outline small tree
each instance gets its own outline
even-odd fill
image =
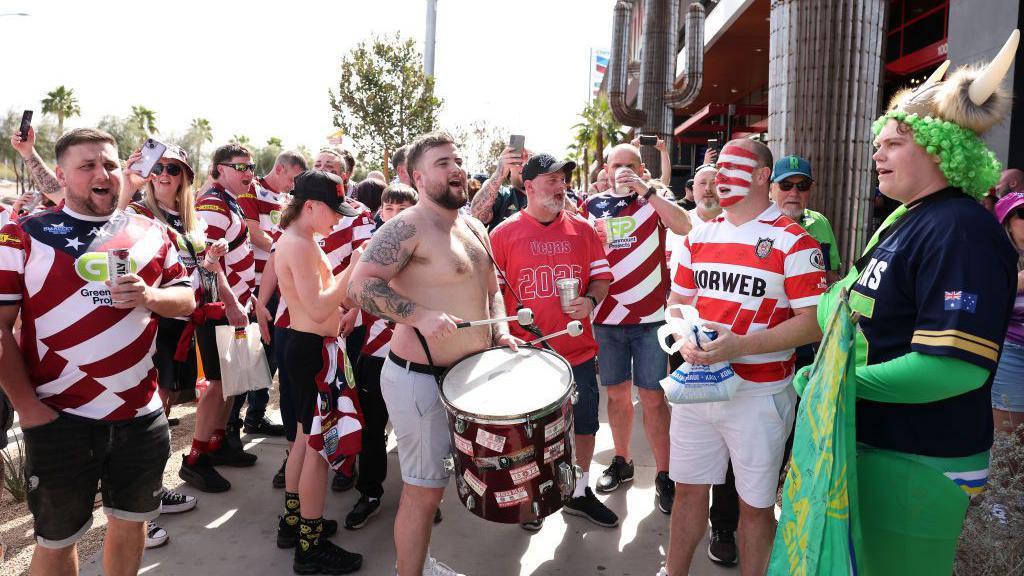
[[[503,127],[491,125],[479,120],[471,123],[466,127],[457,127],[452,134],[458,145],[464,161],[463,166],[471,173],[485,173],[489,175],[495,169],[497,160],[508,143],[509,130]]]
[[[97,127],[111,134],[117,143],[119,156],[122,160],[126,160],[134,150],[139,148],[147,137],[146,132],[133,117],[120,117],[109,115],[100,120]]]
[[[604,165],[603,151],[606,146],[618,144],[623,136],[620,126],[613,116],[608,101],[603,95],[587,104],[579,114],[580,121],[572,127],[575,131],[573,143],[570,147],[569,152],[574,155],[582,168],[582,174],[589,174],[589,164],[590,158],[596,160],[599,167]]]
[[[47,97],[41,101],[44,113],[56,114],[58,121],[58,133],[63,135],[64,129],[64,122],[66,118],[77,116],[81,113],[77,98],[74,96],[73,89],[69,89],[62,85],[52,91],[48,92]]]
[[[362,41],[343,58],[341,64],[341,76],[337,91],[329,90],[330,104],[334,113],[333,124],[342,129],[361,147],[370,169],[381,169],[389,177],[388,165],[393,151],[420,135],[434,129],[442,101],[434,96],[434,79],[423,72],[422,57],[411,38],[403,40],[396,34],[390,37],[376,37]]]

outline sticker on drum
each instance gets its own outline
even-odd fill
[[[539,476],[540,472],[536,462],[531,462],[521,467],[510,470],[510,476],[514,484],[521,484]]]
[[[521,487],[517,487],[507,491],[498,491],[494,493],[495,500],[499,508],[505,508],[515,506],[521,503],[529,500],[529,495],[525,488]]]
[[[478,428],[476,438],[476,443],[497,452],[501,452],[503,449],[506,441],[505,437],[488,432],[482,428]]]
[[[546,442],[557,436],[561,435],[565,430],[566,419],[560,417],[558,420],[545,426],[544,437],[545,442]]]
[[[482,497],[485,493],[487,489],[486,484],[477,477],[467,468],[464,472],[463,477],[468,485]]]
[[[560,440],[560,441],[545,448],[543,456],[543,462],[547,464],[563,456],[565,451],[564,442]]]
[[[464,438],[457,434],[454,435],[454,442],[457,449],[461,452],[469,456],[473,457],[473,449],[472,442]]]
[[[514,466],[533,459],[534,457],[534,450],[531,446],[510,455],[506,455],[489,457],[477,457],[473,459],[475,466],[481,470],[490,470],[494,469],[498,470],[510,468]]]

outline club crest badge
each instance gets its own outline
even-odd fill
[[[771,254],[773,246],[774,239],[768,238],[759,238],[755,246],[755,255],[761,259],[765,259]]]

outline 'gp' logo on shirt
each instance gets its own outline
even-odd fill
[[[637,229],[636,219],[630,216],[623,217],[611,217],[607,219],[606,226],[609,246],[614,249],[623,248],[627,248],[637,241],[630,235]]]
[[[88,252],[76,259],[75,264],[76,273],[84,280],[91,282],[102,282],[108,280],[109,276],[108,272],[107,255],[105,252]],[[130,273],[134,274],[138,271],[136,261],[130,260]]]

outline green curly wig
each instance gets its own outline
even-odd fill
[[[952,122],[933,118],[929,116],[921,117],[898,110],[891,110],[876,120],[872,126],[873,133],[876,137],[891,118],[912,127],[915,142],[931,154],[936,155],[940,158],[939,167],[949,184],[962,190],[967,194],[979,200],[998,182],[1002,168],[1000,163],[977,134]]]

